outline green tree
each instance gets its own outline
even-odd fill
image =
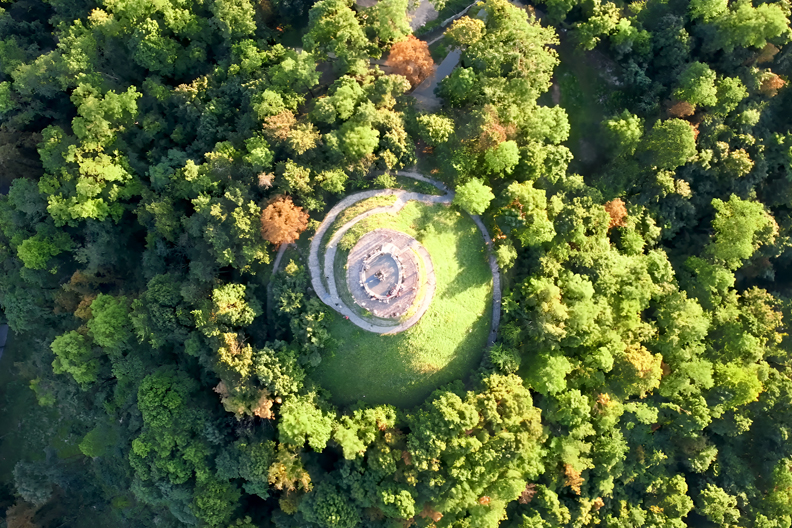
[[[332,169],[334,170],[323,171],[316,176],[316,180],[324,190],[335,194],[343,194],[348,180],[348,176],[342,169]]]
[[[451,43],[459,47],[466,47],[474,44],[482,38],[485,32],[485,22],[479,19],[464,16],[453,21],[449,28],[445,32],[445,38],[450,40]]]
[[[550,86],[553,69],[558,64],[557,53],[548,47],[558,41],[552,28],[543,28],[533,17],[528,18],[525,12],[503,0],[489,0],[482,5],[486,13],[485,31],[482,37],[467,47],[462,53],[462,68],[458,68],[440,83],[440,94],[454,106],[461,106],[469,102],[484,104],[514,104],[520,107],[529,107]],[[520,66],[526,63],[532,64],[530,71]],[[521,46],[513,47],[509,43],[520,42]],[[503,72],[510,72],[506,77],[502,76]]]
[[[492,375],[483,379],[478,392],[458,393],[438,390],[421,408],[408,416],[411,433],[406,443],[411,459],[410,473],[417,472],[418,480],[430,483],[442,479],[444,486],[430,485],[427,490],[434,508],[452,519],[468,517],[472,525],[486,527],[497,526],[508,502],[514,500],[541,471],[539,440],[542,434],[538,411],[534,406],[528,390],[517,376]]]
[[[254,18],[254,8],[250,0],[215,0],[211,6],[211,9],[214,16],[213,23],[217,26],[221,33],[226,39],[231,40],[249,36],[253,34],[256,28],[256,24]]]
[[[221,266],[232,266],[237,269],[249,272],[259,265],[269,262],[270,257],[266,249],[267,244],[261,234],[260,219],[262,210],[252,199],[246,186],[236,183],[228,186],[223,194],[217,196],[206,193],[201,193],[191,201],[194,214],[181,218],[181,223],[198,248],[209,253],[213,258],[206,262],[206,267]],[[204,255],[203,251],[196,251],[200,255]]]
[[[509,242],[504,242],[498,246],[495,252],[496,259],[499,267],[504,270],[510,269],[514,264],[518,256],[518,254],[513,244]]]
[[[589,8],[588,18],[584,21],[576,24],[576,35],[579,47],[588,51],[593,50],[600,41],[601,36],[607,36],[617,28],[620,16],[618,7],[612,2],[608,2],[602,3],[601,0],[594,0],[584,3]]]
[[[774,466],[772,476],[772,490],[764,500],[765,504],[763,505],[766,509],[769,519],[778,519],[782,522],[792,521],[792,508],[790,507],[792,496],[792,478],[790,478],[790,468],[792,465],[789,458],[785,458],[778,461]],[[768,521],[766,524],[770,525]]]
[[[531,246],[550,241],[556,234],[552,223],[548,218],[546,194],[544,190],[535,188],[532,182],[519,183],[514,182],[509,185],[504,196],[506,205],[499,210],[496,216],[497,226],[506,234],[513,234],[525,246]]]
[[[781,5],[767,3],[754,7],[750,1],[744,0],[739,0],[732,5],[730,9],[712,21],[717,29],[717,38],[712,40],[712,46],[730,53],[737,47],[750,47],[761,48],[765,46],[768,40],[779,36],[789,29],[789,22]]]
[[[695,106],[715,106],[718,102],[716,83],[716,74],[706,64],[699,62],[693,62],[687,66],[680,76],[679,82],[679,86],[674,93],[675,97],[680,100],[685,101]]]
[[[717,104],[713,111],[720,115],[727,115],[737,108],[740,102],[748,96],[747,90],[740,79],[736,77],[726,77],[717,81]]]
[[[721,526],[731,526],[738,522],[741,514],[737,508],[737,498],[726,493],[723,489],[708,483],[699,496],[699,510],[711,521]]]
[[[15,464],[13,471],[14,481],[17,493],[26,501],[36,506],[43,506],[50,498],[54,491],[54,486],[58,471],[56,468],[51,465],[45,466],[41,463],[20,461]]]
[[[485,165],[492,173],[499,174],[511,174],[518,163],[520,158],[519,147],[515,141],[509,140],[501,143],[496,147],[486,151],[485,156]]]
[[[49,236],[39,233],[22,241],[17,248],[17,255],[24,265],[26,267],[33,270],[39,270],[46,269],[51,259],[65,251],[69,251],[73,248],[73,244],[72,240],[66,232],[57,232]]]
[[[77,108],[77,116],[72,121],[73,136],[67,136],[63,130],[56,126],[48,126],[43,133],[43,141],[39,149],[44,163],[45,175],[39,182],[40,191],[48,197],[48,210],[58,226],[66,224],[75,225],[80,221],[91,218],[101,220],[111,217],[117,221],[123,213],[123,204],[118,202],[132,197],[140,193],[140,185],[126,157],[112,147],[118,140],[117,133],[133,123],[137,113],[137,99],[142,95],[132,86],[122,93],[117,93],[112,90],[103,93],[91,84],[81,84],[72,91],[71,99]]]
[[[716,385],[714,391],[719,397],[726,409],[734,409],[752,402],[756,401],[765,388],[759,378],[759,370],[757,364],[747,367],[737,363],[733,362],[715,366],[715,379]]]
[[[696,153],[696,142],[693,127],[687,122],[680,119],[670,119],[665,121],[657,121],[647,137],[646,144],[652,164],[662,169],[672,170],[688,162]]]
[[[359,525],[361,520],[359,512],[352,506],[343,494],[331,483],[323,482],[304,500],[300,504],[299,510],[304,516],[307,521],[314,523],[322,528],[353,528]]]
[[[723,13],[728,9],[728,0],[691,0],[688,10],[692,19],[696,19],[700,18],[707,22],[717,17]]]
[[[438,145],[446,142],[454,131],[454,121],[447,117],[436,114],[423,114],[416,117],[419,127],[419,133],[424,141],[431,145]]]
[[[212,450],[207,440],[208,413],[198,405],[196,394],[198,383],[191,376],[171,365],[161,367],[143,379],[138,388],[137,405],[143,420],[143,426],[138,435],[132,441],[128,456],[130,464],[135,472],[135,493],[145,502],[157,504],[163,500],[162,492],[158,485],[171,486],[181,486],[196,481],[211,489],[217,485],[224,489],[225,484],[213,482],[209,461]],[[203,510],[214,508],[209,501],[206,507],[201,505],[203,498],[200,490],[194,505]],[[187,508],[193,493],[188,493],[179,500],[180,508]],[[212,518],[208,510],[204,513],[194,510],[197,514]],[[217,497],[218,502],[224,500],[222,494]],[[204,497],[208,502],[211,497]]]
[[[12,96],[11,83],[6,81],[0,83],[0,115],[8,112],[12,110],[17,106]]]
[[[283,59],[271,68],[269,71],[273,84],[282,91],[305,92],[317,85],[321,74],[316,69],[316,62],[314,58],[310,53],[302,52],[298,52],[288,49],[285,53]]]
[[[56,357],[52,363],[53,371],[57,374],[65,373],[70,374],[81,387],[86,387],[97,380],[100,366],[99,360],[93,350],[90,339],[75,331],[71,331],[55,338],[51,346],[52,350]]]
[[[169,343],[183,343],[187,338],[190,328],[193,324],[193,319],[181,294],[181,277],[175,274],[160,274],[155,276],[147,283],[145,291],[136,299],[132,302],[130,320],[135,334],[140,342],[147,341],[153,348],[160,348]]]
[[[249,326],[261,312],[261,308],[256,300],[248,296],[247,287],[243,284],[235,284],[231,283],[214,289],[212,293],[212,300],[204,302],[202,308],[192,312],[196,322],[196,326],[208,337],[215,337],[234,329]]]
[[[725,202],[719,199],[713,199],[712,204],[716,211],[712,226],[715,231],[714,240],[706,247],[706,253],[730,269],[735,270],[741,266],[744,260],[749,259],[760,246],[772,244],[778,231],[777,225],[761,203],[748,200],[743,200],[732,194],[729,200]]]
[[[364,12],[366,25],[365,27],[366,31],[372,33],[375,41],[380,47],[387,46],[403,39],[408,35],[412,34],[407,13],[408,7],[408,0],[382,0]]]
[[[627,109],[620,114],[603,122],[608,141],[618,156],[632,156],[635,152],[639,144],[644,132],[644,120],[636,115],[630,113]]]
[[[131,326],[129,316],[129,302],[124,296],[116,297],[100,293],[91,303],[90,307],[92,316],[87,324],[89,332],[95,343],[104,348],[112,350],[120,350],[131,337]]]
[[[573,366],[563,355],[555,353],[542,353],[535,356],[530,363],[530,374],[525,378],[536,391],[544,395],[562,392],[566,387],[566,376],[572,371]]]
[[[460,107],[468,103],[475,96],[476,75],[472,68],[458,67],[452,71],[452,73],[441,81],[439,89],[439,95],[445,99],[451,106]]]
[[[480,179],[475,178],[462,185],[457,187],[453,203],[472,215],[482,214],[488,208],[490,203],[494,198],[494,194],[491,192],[491,188],[485,185]]]
[[[106,424],[99,424],[84,436],[78,447],[84,455],[93,458],[103,456],[118,443],[118,433],[113,427]]]
[[[156,20],[149,18],[139,22],[133,33],[132,42],[134,42],[135,50],[133,57],[136,63],[150,71],[169,75],[173,74],[174,67],[177,60],[180,46],[178,42],[162,34],[162,30]]]
[[[545,3],[548,9],[548,15],[553,22],[555,23],[561,22],[572,9],[580,3],[578,0],[547,0]]]
[[[354,11],[350,8],[353,4],[352,0],[319,0],[311,9],[309,16],[309,28],[303,39],[303,44],[308,52],[320,54],[321,58],[326,58],[328,53],[334,54],[336,58],[335,67],[343,73],[349,72],[356,74],[364,72],[366,68],[365,60],[368,56],[370,44],[366,38],[364,30],[357,19]]]
[[[285,401],[281,409],[281,420],[277,423],[281,441],[296,447],[301,447],[307,441],[311,448],[319,452],[323,450],[331,436],[333,419],[331,415],[317,406],[316,398],[309,396],[294,396]]]
[[[341,446],[344,456],[347,460],[353,460],[364,455],[368,446],[377,440],[381,431],[386,431],[394,427],[396,420],[396,410],[391,406],[380,406],[372,409],[358,410],[353,412],[351,416],[344,415],[334,424],[333,433],[333,439]]]
[[[191,504],[191,509],[196,516],[210,526],[227,526],[235,511],[241,494],[235,484],[213,479],[200,482],[197,487],[196,493]]]
[[[357,126],[351,122],[343,124],[341,130],[340,139],[342,152],[352,160],[358,160],[372,154],[379,144],[379,131],[369,126]]]

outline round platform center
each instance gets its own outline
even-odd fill
[[[400,289],[401,267],[392,253],[380,253],[373,256],[362,264],[361,276],[365,289],[371,294],[378,297],[391,297]]]
[[[366,234],[358,241],[350,252],[347,263],[347,284],[354,303],[376,317],[387,319],[398,319],[410,313],[420,291],[421,285],[421,277],[418,256],[415,251],[420,245],[415,239],[404,233],[388,229],[377,229]]]

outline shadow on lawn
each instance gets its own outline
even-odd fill
[[[453,217],[454,211],[441,205],[430,207],[422,207],[412,226],[416,231],[416,239],[422,241],[427,235],[434,234],[444,234],[453,231],[455,228],[454,223],[455,219]]]
[[[407,398],[403,399],[409,403],[401,406],[403,409],[417,406],[424,402],[433,392],[457,380],[462,380],[467,386],[471,375],[479,365],[486,346],[488,326],[483,330],[473,331],[475,324],[458,344],[453,355],[448,363],[439,369],[433,374],[421,380],[423,384],[431,385],[424,390],[412,394]],[[464,350],[468,350],[472,347],[480,348],[478,353],[465,355]],[[491,301],[489,301],[485,313],[491,313]]]
[[[481,286],[492,281],[492,276],[488,266],[486,246],[479,251],[480,262],[471,262],[460,270],[452,281],[448,283],[443,291],[438,294],[443,298],[448,299],[460,294],[471,288]],[[460,262],[464,262],[466,254],[470,252],[468,246],[476,246],[481,240],[481,236],[479,231],[474,225],[464,236],[459,238],[456,245],[455,250],[456,259]],[[483,273],[475,272],[469,268],[480,265],[482,266]]]

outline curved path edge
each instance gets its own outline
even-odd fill
[[[500,275],[499,267],[494,253],[492,241],[484,224],[479,215],[470,215],[482,234],[487,248],[488,259],[493,278],[493,304],[491,329],[487,344],[488,347],[493,345],[496,339],[498,327],[499,327],[502,297]]]
[[[345,197],[329,211],[315,233],[311,241],[308,262],[311,278],[312,287],[322,302],[348,319],[359,327],[372,332],[385,335],[399,333],[417,323],[427,310],[434,295],[436,284],[434,277],[432,260],[427,250],[419,243],[415,248],[423,259],[426,265],[428,289],[423,298],[421,306],[408,320],[396,326],[386,326],[376,325],[355,314],[339,297],[334,274],[334,263],[337,250],[337,245],[341,238],[353,225],[370,216],[383,213],[397,213],[410,201],[418,201],[429,205],[436,204],[450,205],[455,194],[443,184],[412,171],[395,171],[396,175],[407,177],[430,184],[445,192],[443,196],[430,195],[393,189],[365,191]],[[319,252],[324,236],[341,212],[358,202],[372,197],[393,195],[397,198],[393,205],[374,208],[353,218],[338,229],[327,243],[323,265],[320,265]],[[500,273],[494,255],[491,239],[481,219],[476,215],[470,215],[481,232],[487,247],[489,263],[493,276],[493,303],[491,328],[487,344],[490,346],[494,343],[500,319],[501,301]],[[326,277],[328,289],[322,281],[322,273]]]

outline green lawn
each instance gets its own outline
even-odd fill
[[[464,376],[478,365],[485,347],[491,321],[492,293],[492,279],[481,234],[468,216],[440,205],[431,206],[410,202],[396,215],[375,215],[365,220],[364,228],[355,230],[358,237],[374,228],[393,228],[414,236],[425,246],[432,258],[437,284],[432,304],[419,323],[406,331],[394,336],[382,336],[362,330],[333,312],[330,330],[336,342],[335,349],[326,355],[312,376],[331,393],[334,403],[343,406],[362,401],[371,404],[389,403],[402,407],[410,407],[420,403],[437,387]]]

